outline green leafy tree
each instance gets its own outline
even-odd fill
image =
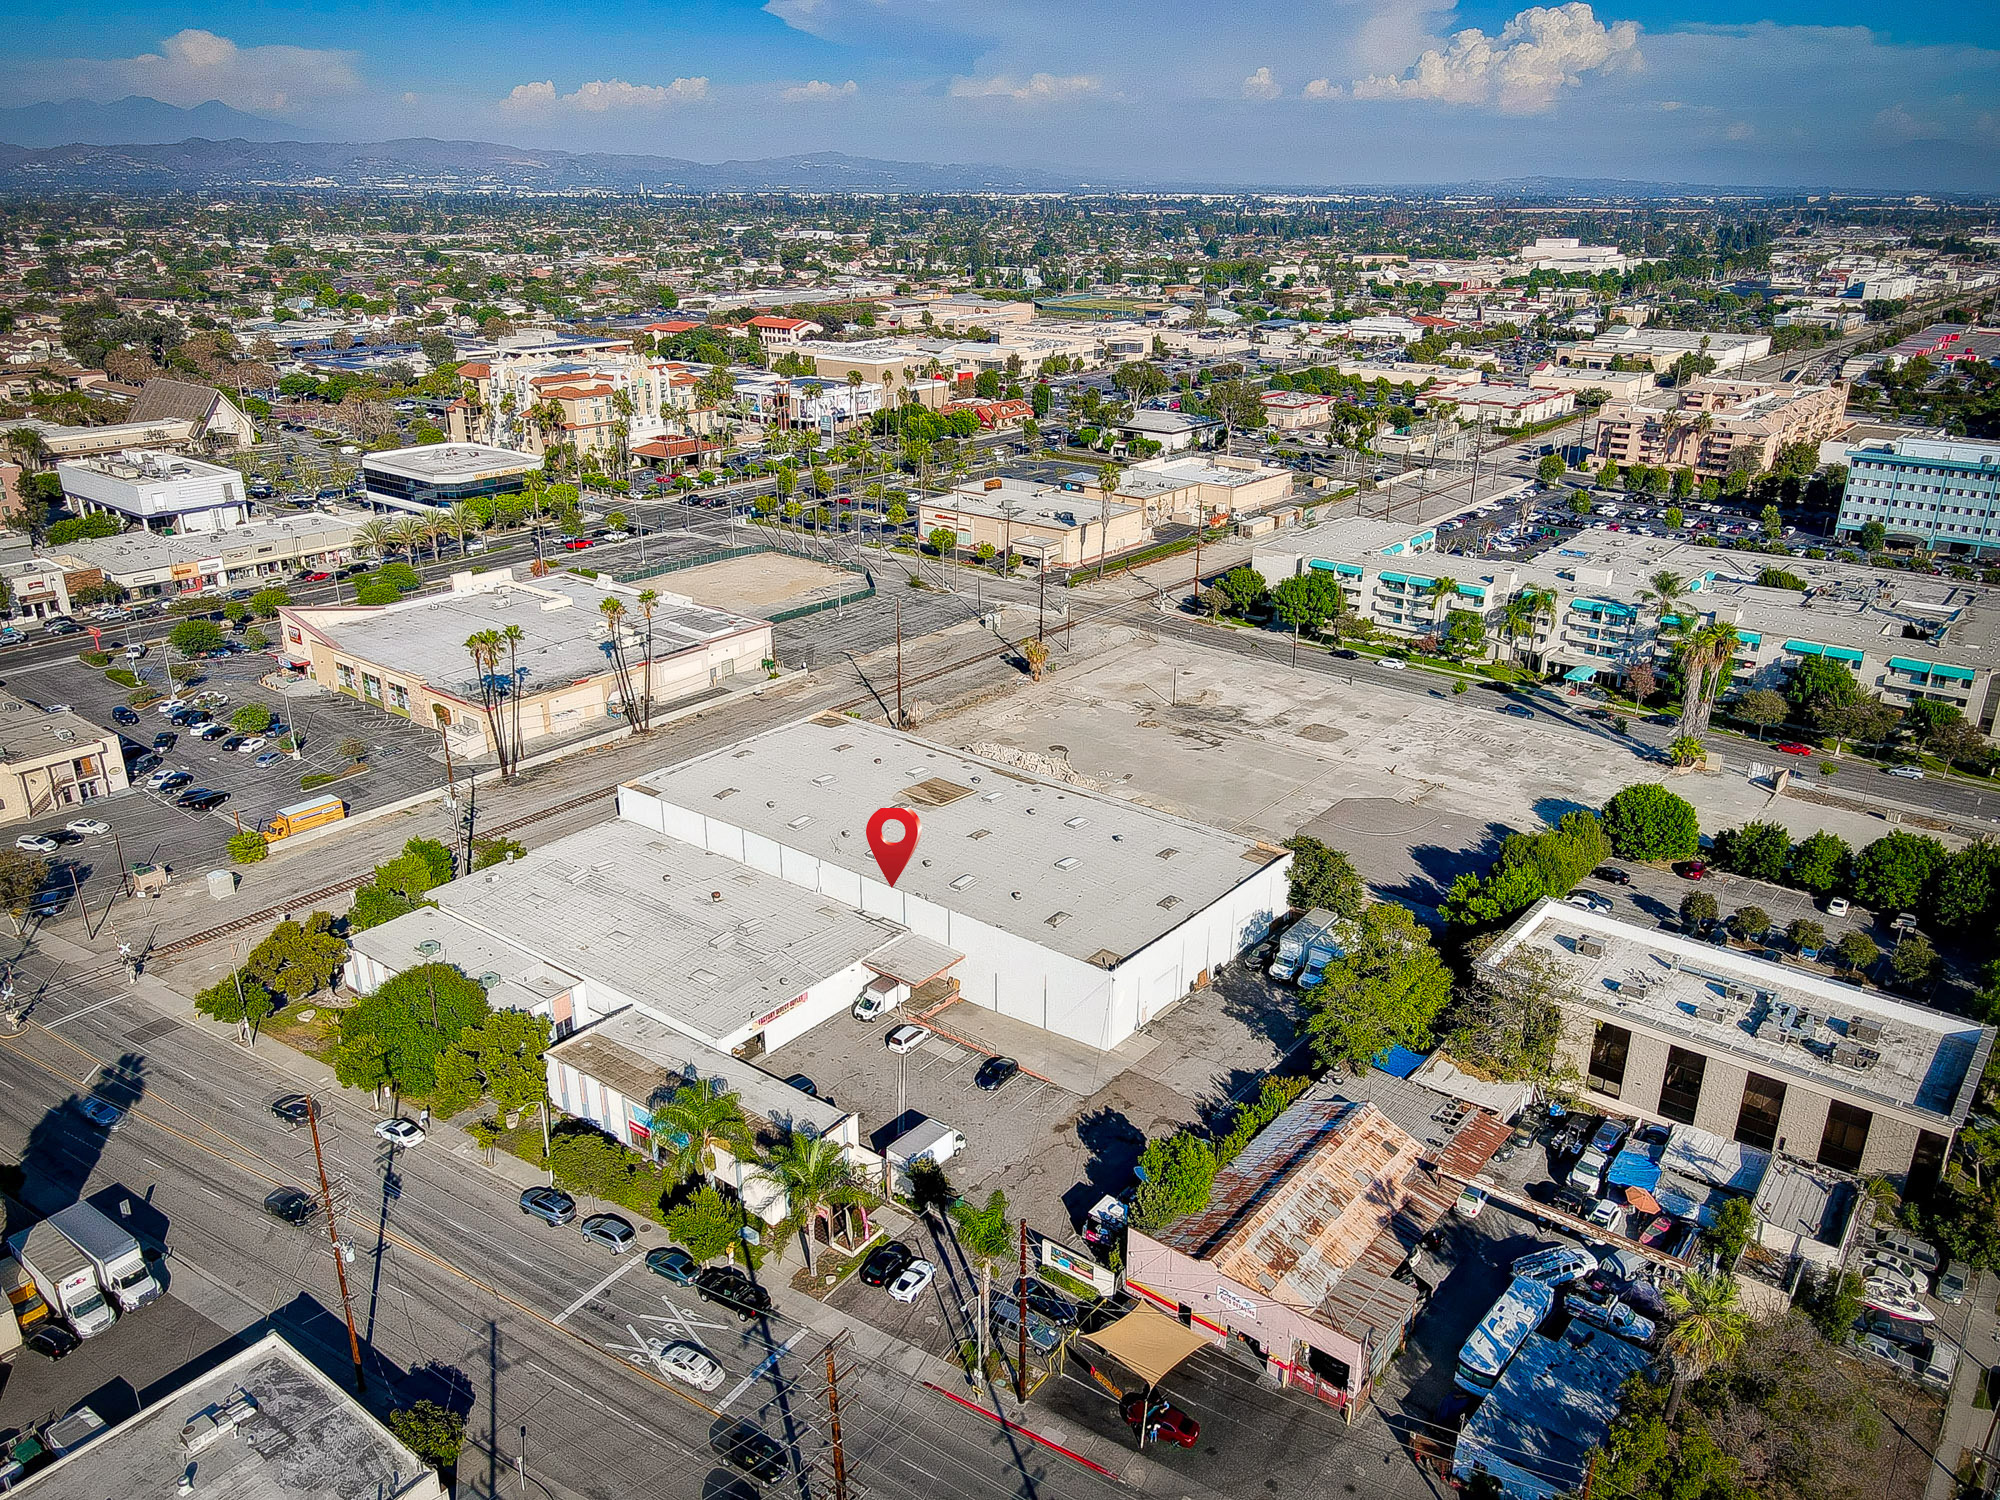
[[[1691,858],[1699,851],[1699,817],[1690,803],[1658,784],[1642,782],[1625,788],[1609,799],[1601,819],[1614,853],[1621,858],[1637,860],[1673,860]]]
[[[526,846],[514,839],[503,836],[478,839],[474,840],[472,870],[478,871],[522,857],[527,853]]]
[[[258,591],[250,599],[251,608],[257,616],[268,619],[275,617],[280,609],[292,603],[288,589],[280,587],[269,587]]]
[[[946,556],[957,544],[957,533],[948,527],[937,527],[927,534],[926,541],[932,551],[940,557]]]
[[[231,716],[230,725],[240,733],[248,735],[262,734],[267,730],[273,719],[271,709],[259,704],[245,704]]]
[[[7,911],[14,920],[18,929],[21,918],[47,880],[49,867],[46,861],[13,848],[0,848],[0,907]]]
[[[1870,910],[1885,916],[1917,911],[1925,889],[1949,856],[1942,843],[1933,837],[1896,830],[1866,846],[1854,859],[1852,886],[1855,899]]]
[[[310,914],[303,922],[287,919],[279,922],[249,954],[244,965],[245,972],[290,1004],[330,988],[348,957],[348,945],[333,929],[334,919],[330,913],[321,911]]]
[[[1269,598],[1269,591],[1262,575],[1252,568],[1246,566],[1234,569],[1222,576],[1215,584],[1227,602],[1228,612],[1240,617],[1246,616]]]
[[[426,1095],[435,1084],[437,1061],[467,1027],[483,1023],[490,1013],[483,987],[447,963],[423,964],[395,976],[343,1013],[341,1045],[336,1056],[336,1074],[345,1086],[372,1087],[384,1079],[373,1076],[379,1072],[403,1095]]]
[[[1218,1170],[1232,1162],[1263,1128],[1274,1121],[1312,1085],[1309,1077],[1294,1076],[1288,1077],[1267,1076],[1262,1082],[1257,1098],[1245,1102],[1237,1108],[1227,1131],[1214,1143],[1212,1150]]]
[[[1706,892],[1693,892],[1683,898],[1679,908],[1679,919],[1684,930],[1692,932],[1719,918],[1719,905],[1714,896]]]
[[[1003,1192],[996,1189],[988,1197],[984,1205],[976,1208],[963,1200],[955,1204],[952,1211],[960,1244],[974,1255],[987,1262],[1003,1261],[1011,1257],[1017,1250],[1017,1232],[1008,1217],[1008,1203]]]
[[[1817,951],[1825,947],[1827,934],[1822,924],[1814,920],[1806,918],[1796,918],[1787,926],[1786,937],[1799,951]]]
[[[223,645],[225,637],[222,627],[214,621],[205,619],[188,619],[176,624],[168,634],[170,647],[184,656],[194,656],[218,649]]]
[[[1456,1058],[1471,1059],[1504,1080],[1531,1082],[1546,1096],[1571,1104],[1580,1095],[1583,1081],[1577,1067],[1562,1053],[1566,1009],[1579,1004],[1574,973],[1552,956],[1523,949],[1511,955],[1499,972],[1462,989],[1454,1000],[1442,1031],[1445,1048]]]
[[[1934,945],[1920,932],[1913,932],[1905,935],[1890,953],[1890,971],[1898,987],[1914,991],[1927,988],[1936,976],[1940,961]]]
[[[1450,610],[1440,637],[1440,649],[1444,655],[1454,660],[1462,661],[1474,656],[1483,656],[1486,649],[1486,629],[1484,619],[1476,610]]]
[[[1772,689],[1759,688],[1743,695],[1734,706],[1735,715],[1756,727],[1760,740],[1766,730],[1786,722],[1790,712],[1790,705],[1784,695]]]
[[[550,1041],[550,1020],[512,1009],[492,1010],[484,1020],[467,1026],[448,1048],[437,1069],[441,1080],[448,1075],[472,1088],[460,1108],[466,1107],[484,1093],[503,1111],[525,1111],[548,1101],[544,1056]],[[458,1112],[440,1108],[440,1113]]]
[[[1323,625],[1345,609],[1345,593],[1322,571],[1310,571],[1283,580],[1272,590],[1271,597],[1275,613],[1281,622],[1308,636],[1316,634]]]
[[[1131,1222],[1141,1230],[1154,1231],[1207,1206],[1218,1166],[1211,1143],[1191,1131],[1183,1130],[1168,1136],[1149,1139],[1138,1163],[1140,1178],[1132,1203]]]
[[[1851,853],[1846,843],[1835,835],[1820,829],[1792,847],[1787,860],[1785,882],[1822,898],[1844,885],[1848,879]]]
[[[1840,662],[1821,656],[1803,656],[1788,676],[1783,691],[1794,716],[1801,722],[1817,728],[1825,728],[1839,710],[1857,703],[1863,695],[1854,675]]]
[[[1561,481],[1566,471],[1566,466],[1560,454],[1551,453],[1541,457],[1537,465],[1537,474],[1540,481],[1545,487],[1552,487]]]
[[[387,1426],[405,1447],[441,1472],[453,1471],[464,1444],[465,1420],[463,1416],[428,1399],[420,1399],[411,1405],[390,1411]]]
[[[276,997],[254,978],[233,970],[216,983],[194,996],[193,1003],[197,1012],[223,1022],[248,1021],[254,1028],[279,1007]]]
[[[1865,933],[1858,930],[1849,930],[1842,935],[1835,947],[1836,954],[1846,967],[1859,974],[1867,974],[1879,957],[1879,946]]]
[[[1747,905],[1734,911],[1729,920],[1730,929],[1738,937],[1747,943],[1754,943],[1761,940],[1771,925],[1769,913],[1762,908],[1754,905]]]
[[[269,846],[263,835],[255,830],[244,830],[231,835],[227,842],[228,851],[233,861],[242,864],[260,862],[268,856]]]
[[[1934,875],[1929,896],[1929,909],[1937,926],[1949,932],[1991,939],[2000,928],[2000,845],[1977,844],[1952,852]]]
[[[1783,874],[1791,851],[1789,831],[1778,823],[1753,823],[1736,830],[1725,830],[1715,836],[1712,858],[1722,868],[1749,878],[1772,883],[1778,882]]]
[[[1281,846],[1294,853],[1290,873],[1289,903],[1292,907],[1305,910],[1322,908],[1350,921],[1359,917],[1366,902],[1365,886],[1347,856],[1306,835],[1296,835]]]
[[[1611,851],[1597,815],[1577,810],[1563,816],[1554,829],[1535,834],[1513,834],[1504,841],[1494,865],[1482,877],[1466,873],[1457,878],[1440,909],[1448,922],[1460,927],[1498,926],[1543,897],[1563,897]]]
[[[728,1253],[739,1243],[743,1217],[740,1209],[714,1185],[703,1183],[665,1212],[664,1223],[669,1233],[698,1263],[712,1261]]]
[[[1367,909],[1349,935],[1346,951],[1326,968],[1319,983],[1304,994],[1317,1057],[1328,1067],[1346,1066],[1359,1073],[1386,1048],[1398,1044],[1419,1052],[1430,1045],[1433,1023],[1451,997],[1452,976],[1408,908],[1396,903],[1381,903]]]

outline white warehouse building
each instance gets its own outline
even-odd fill
[[[1104,1051],[1115,1047],[1265,936],[1288,901],[1290,853],[1097,792],[1030,774],[888,729],[830,714],[774,730],[629,783],[617,794],[620,817],[889,921],[964,956],[954,970],[963,999]],[[865,827],[872,812],[891,805],[912,809],[922,822],[916,854],[893,887],[882,878],[867,844]]]

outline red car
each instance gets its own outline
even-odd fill
[[[1707,875],[1707,867],[1704,861],[1698,860],[1690,860],[1675,866],[1676,872],[1685,879],[1699,881]]]
[[[1798,742],[1780,742],[1774,747],[1780,752],[1796,756],[1809,757],[1813,752],[1811,747]]]
[[[1121,1412],[1128,1427],[1138,1430],[1142,1407],[1145,1408],[1146,1440],[1170,1443],[1186,1448],[1193,1448],[1199,1439],[1200,1427],[1199,1421],[1165,1400],[1153,1400],[1148,1407],[1143,1394],[1134,1394],[1121,1402]]]
[[[589,538],[579,538],[566,541],[562,544],[566,550],[581,550],[586,549],[594,545],[594,540]]]
[[[303,581],[309,583],[315,583],[329,581],[332,575],[323,571],[318,571],[307,574]]]

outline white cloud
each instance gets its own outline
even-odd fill
[[[595,114],[633,110],[657,110],[673,105],[702,101],[709,96],[709,80],[705,77],[676,78],[666,85],[640,85],[617,79],[586,82],[569,95],[560,95],[552,81],[532,82],[516,86],[502,102],[502,108],[512,113],[529,114],[559,109]]]
[[[1309,81],[1302,90],[1302,97],[1313,100],[1329,100],[1344,97],[1345,91],[1340,85],[1332,84],[1326,77]]]
[[[1280,97],[1282,89],[1273,77],[1269,66],[1260,66],[1256,71],[1243,79],[1241,89],[1243,97],[1258,100],[1271,100]]]
[[[158,51],[130,57],[38,60],[32,64],[33,85],[42,97],[77,96],[109,100],[135,93],[186,107],[214,100],[246,110],[280,111],[361,91],[354,51],[312,49],[286,45],[242,46],[216,33],[191,27],[161,41]],[[6,70],[20,82],[25,58]]]
[[[824,102],[853,97],[858,93],[858,85],[851,79],[839,85],[819,80],[812,80],[803,84],[782,89],[780,97],[787,102]]]
[[[954,79],[950,87],[950,96],[962,98],[1006,98],[1025,103],[1039,103],[1064,98],[1095,94],[1101,90],[1101,79],[1090,75],[1055,76],[1045,72],[1036,72],[1024,80],[1017,80],[1011,75],[1002,74],[983,79],[962,77]]]
[[[1554,7],[1534,6],[1519,12],[1494,38],[1473,27],[1454,34],[1444,48],[1426,50],[1405,74],[1373,75],[1355,82],[1352,93],[1358,98],[1410,98],[1470,105],[1495,104],[1505,114],[1533,114],[1551,108],[1560,90],[1578,85],[1585,73],[1637,69],[1641,64],[1636,23],[1627,20],[1606,26],[1582,0]]]

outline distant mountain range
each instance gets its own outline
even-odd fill
[[[175,106],[150,97],[131,96],[109,103],[79,99],[0,109],[0,142],[29,149],[79,144],[165,144],[196,137],[258,141],[316,140],[324,138],[290,123],[249,114],[213,100],[191,108]]]
[[[897,162],[830,152],[711,164],[670,157],[531,149],[484,142],[420,138],[371,143],[196,137],[164,142],[27,146],[0,145],[0,190],[99,189],[157,191],[228,188],[511,189],[689,192],[771,191],[832,192],[992,192],[1063,191],[1085,186],[1077,179],[1026,167]]]

